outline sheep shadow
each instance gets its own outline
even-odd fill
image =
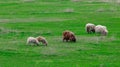
[[[47,46],[42,44],[36,45],[34,44],[30,45],[32,44],[26,46],[38,47],[40,46],[41,47],[45,47]]]

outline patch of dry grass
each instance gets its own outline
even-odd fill
[[[70,0],[73,2],[80,2],[82,0]]]
[[[113,36],[109,37],[103,36],[99,36],[87,37],[82,37],[84,36],[80,37],[79,36],[78,41],[80,41],[80,42],[85,44],[89,43],[94,44],[98,44],[102,42],[111,42],[116,40],[117,39]]]
[[[0,33],[5,33],[3,34],[8,33],[15,33],[20,32],[16,30],[6,29],[1,27],[0,29]]]
[[[62,11],[65,13],[72,13],[76,11],[72,8],[67,8]]]
[[[57,21],[63,21],[70,20],[72,19],[59,18],[23,18],[25,19],[21,18],[15,18],[11,19],[0,19],[0,22],[50,22],[54,21],[52,22]],[[66,11],[69,12],[69,10]],[[71,10],[70,11],[71,13]]]
[[[22,0],[22,2],[35,2],[35,0]]]
[[[94,2],[98,2],[111,3],[120,3],[120,0],[80,0],[86,2],[92,2],[90,3]]]

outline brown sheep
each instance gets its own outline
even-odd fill
[[[73,32],[69,31],[64,31],[62,35],[63,35],[63,43],[65,39],[67,43],[69,41],[72,42],[76,42],[76,38]]]
[[[36,38],[40,43],[41,41],[43,45],[44,44],[46,47],[47,45],[48,44],[46,39],[44,37],[40,36],[36,37]]]

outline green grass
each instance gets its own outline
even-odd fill
[[[53,67],[119,67],[120,65],[120,49],[119,51],[120,45],[120,14],[120,4],[116,2],[99,2],[94,0],[88,1],[90,0],[83,0],[76,2],[69,0],[38,0],[24,1],[26,0],[0,0],[0,67]],[[101,37],[94,34],[87,34],[85,31],[85,24],[89,22],[96,24],[96,25],[99,24],[107,26],[109,32],[108,36],[104,37]],[[39,46],[27,46],[26,43],[26,38],[30,36],[36,37],[39,36],[44,36],[48,41],[48,46],[46,47],[41,45]],[[77,42],[75,43],[66,43],[62,42],[62,32],[65,30],[70,30],[74,32],[77,38]],[[68,11],[65,10],[68,9]]]

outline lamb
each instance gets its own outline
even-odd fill
[[[108,34],[108,30],[107,30],[106,26],[98,25],[95,27],[95,32],[102,35],[102,36],[106,36]]]
[[[66,39],[66,42],[70,41],[71,42],[76,42],[76,38],[73,32],[67,30],[65,31],[64,31],[62,35],[63,35],[63,43]]]
[[[40,36],[39,36],[35,38],[40,42],[42,42],[42,45],[43,43],[46,47],[48,43],[47,41],[44,37]]]
[[[87,23],[85,27],[87,33],[89,34],[93,32],[94,34],[95,32],[95,25],[91,23]]]
[[[39,44],[39,42],[36,38],[32,37],[28,37],[27,40],[27,44],[34,44],[38,46]]]

